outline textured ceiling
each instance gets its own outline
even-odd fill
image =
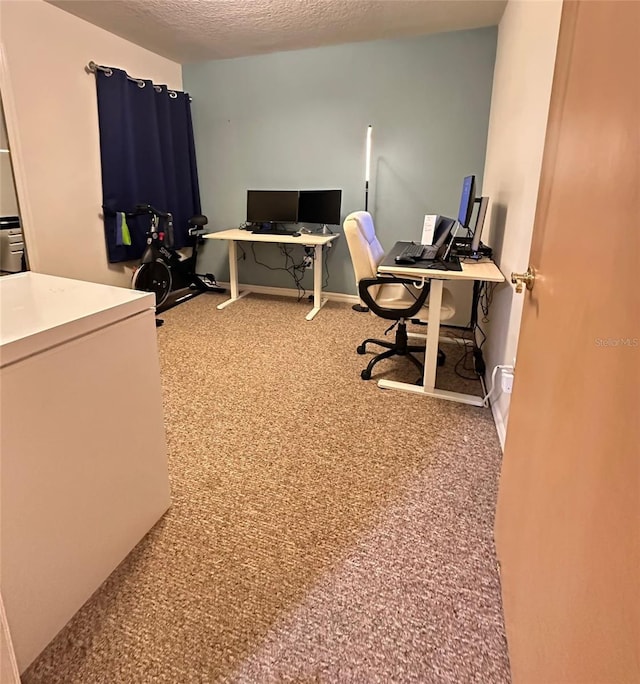
[[[180,63],[219,59],[345,43],[482,27],[498,24],[507,0],[48,0],[52,4],[143,47]]]

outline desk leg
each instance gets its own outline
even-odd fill
[[[429,300],[428,330],[427,337],[424,370],[424,378],[423,387],[424,391],[435,389],[435,385],[437,366],[437,357],[441,316],[441,310],[443,291],[443,280],[432,279],[430,287]]]
[[[238,276],[237,253],[237,243],[232,239],[229,243],[229,259],[230,281],[231,299],[236,300],[238,297]]]
[[[396,389],[404,391],[477,406],[483,405],[480,397],[435,388],[437,365],[437,353],[438,349],[443,289],[443,280],[432,279],[429,297],[429,313],[423,382],[422,386],[388,380],[378,380],[378,386],[385,389]]]
[[[306,315],[306,320],[312,320],[326,302],[326,300],[322,301],[322,289],[323,267],[323,245],[316,245],[314,248],[314,305],[312,310]]]
[[[236,240],[229,240],[229,262],[230,284],[230,289],[231,295],[230,299],[226,300],[217,306],[217,309],[222,309],[241,298],[249,294],[249,290],[239,293],[238,280],[237,249]]]

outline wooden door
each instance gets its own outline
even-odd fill
[[[526,296],[496,518],[496,543],[501,569],[504,609],[513,679],[516,684],[640,683],[640,257],[640,2],[568,2],[564,3],[531,256],[536,275],[535,287]]]

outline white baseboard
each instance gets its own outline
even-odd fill
[[[358,296],[341,293],[333,292],[324,292],[323,290],[323,295],[326,295],[328,299],[333,301],[346,303],[353,304],[359,304],[360,300]]]
[[[506,436],[506,426],[503,415],[498,406],[497,402],[491,401],[491,409],[494,421],[502,451],[504,453],[505,444]]]
[[[299,294],[298,290],[293,288],[288,288],[249,284],[239,284],[239,290],[249,289],[252,292],[260,294],[269,294],[279,296],[293,297],[297,298]],[[321,295],[328,300],[353,304],[360,302],[359,298],[355,295],[332,292],[323,290]],[[229,282],[218,281],[218,285],[230,289]],[[313,289],[306,289],[307,295],[313,296]]]

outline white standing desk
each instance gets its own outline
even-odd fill
[[[314,247],[314,292],[313,309],[306,315],[306,320],[312,320],[326,302],[322,297],[323,247],[338,238],[339,234],[301,234],[300,236],[253,233],[248,230],[233,229],[210,233],[202,236],[207,239],[224,240],[228,241],[230,282],[231,297],[217,306],[218,309],[222,309],[250,293],[249,289],[239,292],[237,260],[237,242],[272,243],[289,244]]]
[[[476,406],[483,406],[482,399],[476,396],[439,389],[435,387],[443,285],[445,280],[503,282],[505,278],[494,262],[462,263],[462,271],[448,271],[401,265],[380,265],[377,270],[379,274],[392,275],[419,280],[431,280],[428,310],[428,330],[426,344],[423,385],[421,386],[389,380],[378,380],[378,386],[382,388],[395,389],[468,404]]]

